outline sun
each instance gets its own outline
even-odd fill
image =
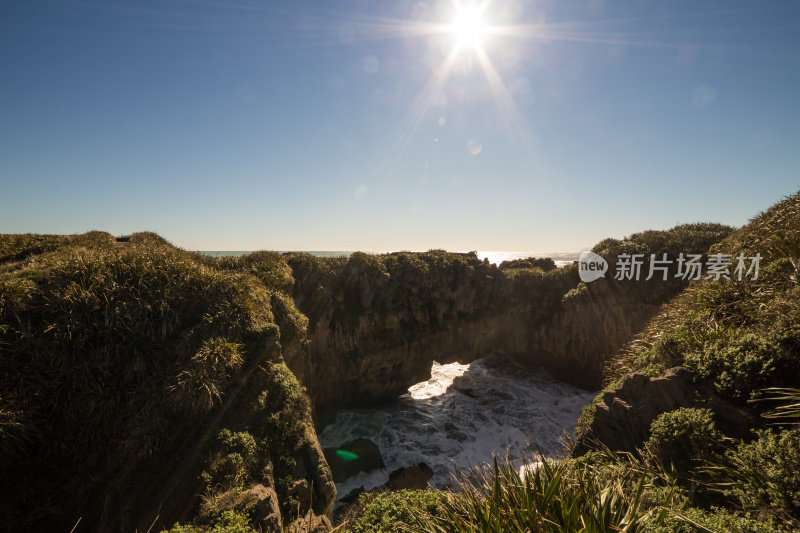
[[[489,27],[483,17],[483,9],[476,7],[467,8],[463,7],[458,7],[454,21],[449,25],[448,29],[455,39],[455,46],[457,50],[468,50],[479,51],[483,48],[489,33]]]

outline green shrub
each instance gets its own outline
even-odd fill
[[[748,333],[738,330],[734,330],[706,343],[701,351],[687,353],[685,360],[686,366],[695,371],[702,377],[713,380],[716,390],[724,397],[740,400],[746,400],[757,396],[757,391],[769,385],[780,357],[779,346],[772,341],[752,333]]]
[[[232,432],[226,428],[218,434],[214,457],[211,459],[208,469],[202,473],[202,478],[208,487],[223,490],[227,490],[234,487],[241,487],[252,475],[253,466],[257,461],[256,454],[257,450],[255,438],[248,432]]]
[[[633,234],[621,240],[615,239],[606,239],[597,244],[593,249],[594,252],[604,256],[611,256],[623,253],[632,254],[636,253],[660,255],[666,253],[672,257],[677,257],[679,253],[705,253],[709,247],[730,235],[734,231],[731,227],[714,223],[694,223],[679,225],[665,231],[651,230]]]
[[[582,296],[587,295],[589,291],[588,286],[585,282],[580,282],[578,286],[572,289],[565,293],[562,297],[562,302],[564,303],[572,299],[578,299]]]
[[[505,270],[523,268],[539,268],[544,272],[548,272],[557,268],[555,262],[550,258],[538,258],[531,257],[524,259],[519,259],[501,262],[499,266],[500,270]]]
[[[394,492],[372,493],[365,493],[360,496],[358,505],[361,509],[358,517],[354,523],[350,524],[347,530],[351,533],[393,533],[397,531],[400,524],[411,524],[414,520],[414,514],[411,510],[424,513],[428,516],[434,517],[439,515],[440,509],[444,494],[438,491],[427,489],[425,490],[403,490]]]
[[[205,486],[200,476],[204,468],[211,486],[238,485],[250,478],[264,480],[266,464],[274,453],[276,472],[285,477],[292,475],[291,454],[306,442],[305,429],[310,416],[306,397],[287,367],[266,362],[278,355],[266,341],[277,337],[278,329],[271,308],[272,300],[282,305],[283,314],[302,327],[303,318],[284,291],[290,286],[289,267],[277,254],[258,254],[232,269],[176,248],[155,234],[137,233],[121,244],[108,234],[93,232],[83,235],[53,238],[0,236],[0,251],[12,257],[0,267],[0,471],[0,492],[11,494],[0,517],[0,530],[13,530],[35,515],[44,529],[70,529],[57,517],[84,516],[83,523],[94,523],[104,511],[112,522],[132,519],[116,512],[114,501],[143,510],[168,477],[177,485],[162,508],[162,516],[173,516],[196,499]],[[215,439],[223,427],[230,430],[229,438]],[[42,465],[58,465],[45,476]],[[258,410],[258,394],[268,396]]]
[[[675,410],[661,414],[651,423],[649,439],[645,443],[646,448],[651,452],[665,465],[673,463],[679,470],[686,471],[693,461],[710,458],[716,450],[720,448],[723,437],[722,433],[715,428],[712,412],[708,409],[688,408],[680,408]]]
[[[564,531],[607,532],[623,530],[636,533],[648,521],[661,519],[660,514],[645,508],[641,505],[645,485],[671,486],[675,481],[628,455],[620,456],[606,450],[588,455],[574,460],[544,461],[537,467],[520,472],[508,458],[494,463],[493,467],[470,469],[457,475],[458,492],[446,493],[434,516],[424,512],[415,511],[408,530],[423,533],[452,533],[484,531],[560,533]],[[660,505],[670,503],[673,491],[668,489]]]
[[[297,309],[292,298],[284,293],[277,292],[272,294],[271,299],[271,304],[278,327],[279,325],[280,339],[283,344],[287,344],[293,341],[305,339],[308,326],[308,318]]]
[[[0,318],[3,322],[10,321],[10,316],[12,313],[22,311],[24,306],[28,305],[33,295],[37,288],[37,283],[24,274],[20,277],[0,279]],[[6,323],[5,325],[10,329],[11,325]]]
[[[221,513],[217,520],[211,524],[206,526],[176,524],[168,530],[163,530],[162,533],[258,533],[255,529],[250,526],[248,517],[242,513],[230,510]]]
[[[696,291],[698,308],[708,313],[708,318],[716,323],[731,327],[745,327],[757,324],[762,315],[764,305],[769,303],[772,296],[768,291],[759,290],[760,284],[746,280],[741,282],[732,280],[722,280],[718,281],[708,281]]]
[[[529,293],[534,293],[540,290],[546,286],[545,274],[540,268],[512,268],[503,270],[505,275],[515,283],[515,288],[517,292],[522,294]]]
[[[268,289],[281,292],[290,293],[294,282],[291,268],[286,261],[285,258],[276,252],[270,251],[258,251],[252,253],[243,255],[237,258],[237,262],[241,270],[258,278]]]
[[[148,231],[141,232],[136,232],[128,236],[128,243],[137,247],[143,247],[154,248],[159,247],[174,248],[170,242],[156,233]],[[90,235],[93,233],[101,233],[99,232],[91,232],[85,235]],[[108,239],[108,241],[113,243],[113,239]],[[93,243],[97,244],[97,239],[95,239]],[[75,236],[79,238],[83,236]]]
[[[216,337],[204,341],[196,353],[185,364],[170,388],[170,392],[175,403],[184,407],[191,411],[200,412],[210,409],[221,401],[225,385],[233,372],[239,368],[243,361],[242,353],[244,345],[228,342],[225,338]]]
[[[728,451],[725,465],[719,470],[730,484],[725,490],[727,494],[736,498],[746,511],[761,512],[765,511],[780,517],[790,517],[800,521],[800,429],[791,429],[777,432],[772,430],[758,430],[756,439],[749,443],[740,443],[735,449]]]
[[[690,350],[690,345],[681,334],[679,329],[661,336],[652,344],[648,358],[651,361],[666,369],[682,364],[686,353]]]
[[[515,298],[521,301],[532,304],[538,316],[552,316],[560,307],[567,294],[573,295],[583,291],[576,290],[580,283],[576,267],[570,265],[565,267],[552,270],[545,272],[539,268],[513,268],[502,271],[514,282],[513,293]]]
[[[262,390],[251,408],[253,422],[251,431],[260,438],[266,439],[270,446],[279,446],[286,442],[303,440],[305,429],[305,422],[310,415],[310,404],[306,392],[289,369],[282,363],[270,363],[266,368],[263,378]]]
[[[772,521],[759,521],[733,513],[728,510],[716,507],[709,511],[694,507],[673,509],[664,522],[650,521],[642,528],[642,533],[695,533],[702,530],[698,526],[715,533],[770,533],[782,530]]]
[[[0,264],[13,261],[17,261],[33,255],[40,254],[55,250],[66,244],[68,238],[58,235],[20,234],[0,234]]]
[[[798,263],[798,258],[786,257],[780,257],[765,265],[759,272],[759,278],[767,282],[782,285],[798,284],[800,281],[800,263]]]
[[[306,392],[289,369],[282,363],[267,363],[258,377],[261,390],[248,410],[249,430],[256,438],[259,449],[259,455],[263,458],[272,458],[274,470],[272,474],[284,518],[298,511],[288,497],[288,491],[296,477],[296,465],[292,455],[307,443],[306,431],[308,422],[311,418],[309,401]],[[252,478],[258,479],[258,469]],[[261,469],[267,465],[262,464],[257,467]]]

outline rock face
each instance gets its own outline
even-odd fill
[[[525,349],[525,310],[517,308],[480,320],[466,321],[441,331],[425,334],[415,339],[401,342],[395,346],[377,346],[371,319],[366,319],[356,335],[343,337],[323,326],[312,331],[309,351],[296,358],[287,360],[287,364],[305,379],[313,404],[323,406],[394,398],[403,393],[413,384],[430,378],[431,366],[434,360],[444,364],[454,362],[468,363],[491,353],[518,353]]]
[[[413,466],[401,468],[390,473],[389,481],[383,487],[389,490],[413,490],[426,488],[429,480],[433,477],[433,471],[426,463],[420,463]]]
[[[614,450],[631,451],[640,446],[649,436],[650,423],[661,413],[674,410],[680,407],[689,407],[695,403],[696,391],[693,381],[693,374],[682,366],[667,370],[662,377],[652,378],[642,373],[633,373],[626,376],[616,390],[605,393],[601,402],[596,405],[595,417],[591,425],[591,436],[586,435],[578,446],[585,450],[592,436]]]
[[[316,515],[310,511],[305,516],[300,518],[295,521],[286,529],[287,533],[328,533],[333,529],[329,518],[325,515]]]
[[[260,484],[257,484],[242,492],[239,497],[236,507],[240,506],[246,509],[253,508],[253,515],[256,522],[266,531],[280,531],[282,527],[282,519],[277,495],[273,487],[266,487]]]
[[[695,374],[683,367],[675,367],[665,371],[661,376],[653,378],[639,372],[628,374],[617,388],[604,394],[602,400],[595,407],[594,417],[587,433],[580,436],[574,454],[579,456],[590,448],[593,440],[598,440],[613,450],[624,451],[633,451],[649,438],[650,425],[658,415],[683,407],[709,407],[715,412],[717,425],[726,434],[739,437],[745,437],[751,428],[759,425],[758,417],[756,412],[723,400],[715,393],[711,384],[697,380]]]
[[[307,442],[294,456],[295,466],[295,477],[305,484],[295,488],[295,492],[302,491],[298,496],[309,501],[311,505],[310,512],[324,517],[328,515],[336,498],[336,489],[331,470],[328,465],[316,435],[309,423],[306,432]]]
[[[418,259],[421,254],[402,254],[380,258],[356,254],[332,271],[325,271],[326,262],[305,257],[289,259],[295,281],[293,296],[298,307],[309,319],[307,342],[284,350],[284,359],[297,377],[304,383],[315,406],[322,407],[362,401],[390,399],[404,392],[412,384],[429,378],[432,362],[467,362],[492,353],[513,353],[525,350],[528,305],[513,300],[514,284],[498,269],[469,254],[442,254],[426,255],[431,265]]]
[[[366,472],[385,467],[378,446],[370,440],[361,438],[345,443],[338,448],[324,448],[324,454],[333,476],[334,481],[340,483],[362,471]]]
[[[369,259],[379,265],[368,268],[348,260],[332,272],[320,272],[321,266],[290,259],[295,279],[293,295],[298,308],[309,318],[307,342],[283,348],[287,364],[305,385],[316,408],[395,398],[411,385],[429,378],[432,361],[466,363],[493,353],[508,355],[523,363],[547,368],[559,379],[587,389],[600,389],[605,360],[638,332],[664,301],[681,290],[681,282],[657,283],[634,282],[622,283],[603,279],[581,286],[574,266],[552,272],[532,286],[507,277],[504,272],[469,255],[458,263],[449,257],[452,264],[413,278],[391,270],[376,258]]]
[[[609,356],[617,351],[643,327],[649,318],[656,314],[661,304],[679,291],[683,286],[676,283],[652,285],[628,283],[624,284],[600,279],[566,295],[559,310],[551,316],[542,316],[528,325],[527,349],[516,357],[518,361],[546,367],[557,378],[588,390],[598,390],[602,385],[604,364]]]

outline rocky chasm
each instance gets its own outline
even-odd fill
[[[405,392],[410,385],[429,379],[432,362],[465,364],[490,354],[504,354],[525,365],[544,367],[556,378],[588,390],[598,390],[602,385],[604,361],[628,341],[656,313],[662,303],[682,289],[684,283],[623,283],[602,279],[590,284],[580,284],[575,268],[571,266],[548,272],[537,286],[528,286],[506,275],[502,270],[467,254],[463,261],[448,269],[428,271],[424,276],[403,279],[348,264],[335,276],[326,275],[297,261],[289,260],[294,269],[295,283],[293,293],[297,307],[309,318],[307,342],[284,347],[284,356],[289,367],[307,388],[313,404],[319,409],[357,402],[392,399]]]

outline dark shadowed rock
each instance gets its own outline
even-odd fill
[[[277,495],[273,487],[266,487],[260,484],[257,484],[242,492],[239,496],[239,501],[242,509],[248,512],[252,512],[254,520],[266,531],[280,531],[282,527],[282,519]]]
[[[651,423],[658,415],[683,407],[710,407],[715,413],[715,421],[722,432],[733,437],[745,437],[752,427],[759,425],[758,416],[753,410],[735,405],[718,397],[710,383],[699,380],[693,372],[683,367],[675,367],[665,371],[661,376],[653,378],[639,372],[628,374],[616,389],[606,392],[600,402],[596,404],[594,417],[587,432],[579,437],[574,455],[579,455],[591,448],[593,440],[599,441],[614,450],[632,451],[641,446],[649,436]]]
[[[339,483],[361,472],[367,472],[384,467],[378,446],[369,439],[360,438],[346,443],[337,448],[324,448],[324,454],[333,475],[334,480]]]
[[[293,458],[296,466],[295,471],[296,479],[306,480],[308,499],[311,503],[313,511],[320,515],[328,515],[336,497],[336,489],[331,470],[326,463],[326,459],[315,432],[309,428],[306,429],[307,441],[305,445],[295,453]]]
[[[327,533],[331,531],[332,527],[331,523],[328,517],[324,515],[315,515],[311,510],[306,515],[299,518],[292,523],[289,527],[284,530],[288,533]],[[268,532],[273,530],[264,530]]]
[[[694,402],[696,393],[693,383],[693,373],[682,366],[667,370],[660,378],[652,378],[642,373],[633,373],[626,376],[616,390],[604,393],[603,399],[596,407],[595,418],[591,426],[593,436],[613,449],[631,451],[640,445],[649,435],[650,424],[658,414],[679,408],[691,406]]]
[[[433,471],[426,463],[420,463],[413,466],[401,468],[394,471],[390,474],[390,480],[383,486],[389,490],[402,490],[406,489],[411,490],[426,488],[429,480],[433,477]]]

